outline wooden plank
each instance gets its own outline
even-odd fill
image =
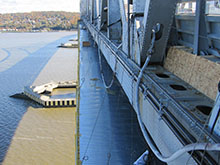
[[[183,47],[171,47],[168,52],[167,57],[165,61],[164,67],[169,71],[173,73],[188,83],[195,88],[209,97],[214,100],[217,94],[217,86],[220,80],[220,64],[216,62],[211,61],[203,57],[194,55],[195,54],[190,53],[191,50]]]
[[[83,41],[83,47],[90,47],[91,45],[89,41]]]

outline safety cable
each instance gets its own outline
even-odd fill
[[[101,102],[100,106],[95,119],[95,122],[92,128],[90,136],[89,135],[88,143],[87,143],[85,151],[83,155],[81,164],[85,163],[83,162],[86,161],[90,158],[86,155],[88,151],[88,150],[94,134],[96,126],[97,126],[98,120],[102,111],[105,100],[107,94],[105,92]]]
[[[110,27],[122,21],[121,20],[121,19],[118,20],[108,25],[107,27]]]
[[[106,84],[104,75],[102,66],[101,55],[101,51],[99,47],[98,48],[98,52],[99,60],[99,64],[100,68],[101,76],[103,83],[104,87],[107,89],[111,88],[114,82],[116,69],[117,61],[116,59],[114,71],[113,72],[112,79],[109,85]]]
[[[159,30],[154,28],[153,30],[152,28],[152,38],[150,48],[148,49],[146,61],[145,62],[139,73],[137,81],[136,90],[136,100],[137,116],[140,127],[144,137],[147,143],[154,154],[158,159],[162,161],[167,163],[172,161],[176,159],[185,153],[191,151],[197,150],[216,151],[220,151],[220,143],[210,144],[212,143],[194,143],[186,145],[180,149],[175,152],[171,155],[167,157],[163,156],[159,151],[155,145],[147,131],[146,132],[145,127],[141,118],[139,100],[139,87],[142,77],[143,73],[145,69],[148,65],[150,61],[151,57],[151,56],[153,53],[153,49],[155,41],[156,35],[156,30]]]

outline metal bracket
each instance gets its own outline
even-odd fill
[[[161,24],[159,36],[158,34],[156,38],[155,51],[151,59],[151,62],[156,63],[162,63],[163,59],[164,59],[165,51],[167,44],[169,35],[175,13],[177,0],[167,0],[164,4],[162,0],[147,0],[145,6],[144,18],[143,22],[144,26],[144,32],[142,37],[141,48],[141,59],[142,63],[144,62],[147,56],[147,51],[149,47],[151,41],[152,29],[153,26],[158,23]],[[158,9],[160,9],[160,12],[158,12]],[[160,4],[163,3],[163,5]]]
[[[147,163],[149,152],[150,151],[146,150],[133,164],[134,165],[146,165]]]
[[[209,127],[212,134],[213,132],[219,136],[220,136],[220,83],[219,81],[218,88],[218,92],[215,103],[214,108],[213,106],[211,117],[209,121]]]
[[[107,13],[108,13],[107,16],[107,35],[110,40],[120,40],[122,35],[121,28],[121,17],[120,12],[119,1],[117,0],[110,0],[112,1],[107,1],[108,10]]]
[[[144,94],[144,100],[148,99],[147,98],[149,88],[145,88],[144,91],[143,96]]]

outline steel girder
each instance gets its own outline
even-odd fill
[[[120,12],[119,1],[117,0],[108,0],[107,4],[108,6],[108,11],[107,28],[107,35],[110,40],[121,40],[121,19]]]
[[[100,25],[99,30],[102,30],[106,31],[107,29],[107,0],[100,0]]]
[[[173,17],[175,16],[176,4],[176,0],[166,0],[165,4],[163,0],[147,0],[145,5],[144,20],[144,28],[143,39],[141,45],[141,60],[142,64],[144,62],[146,58],[147,52],[149,48],[151,40],[152,29],[155,25],[159,23],[161,26],[161,28],[158,34],[157,34],[155,46],[155,50],[151,59],[151,62],[156,63],[162,63],[163,61],[168,40],[170,31],[173,21]]]
[[[127,55],[128,51],[128,41],[127,43],[128,39],[128,34],[127,36],[128,32],[127,30],[128,28],[128,24],[126,18],[125,10],[124,5],[124,0],[118,0],[119,2],[120,12],[122,23],[122,49]]]

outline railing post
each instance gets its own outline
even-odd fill
[[[127,55],[128,49],[128,41],[127,43],[128,39],[127,32],[128,26],[127,28],[128,24],[126,18],[125,8],[124,4],[124,0],[118,0],[119,2],[120,10],[122,25],[122,49]]]
[[[205,20],[205,11],[206,1],[204,0],[196,0],[196,7],[195,24],[194,35],[193,52],[194,54],[199,55],[201,51],[203,51],[208,49],[208,45],[207,34]]]

